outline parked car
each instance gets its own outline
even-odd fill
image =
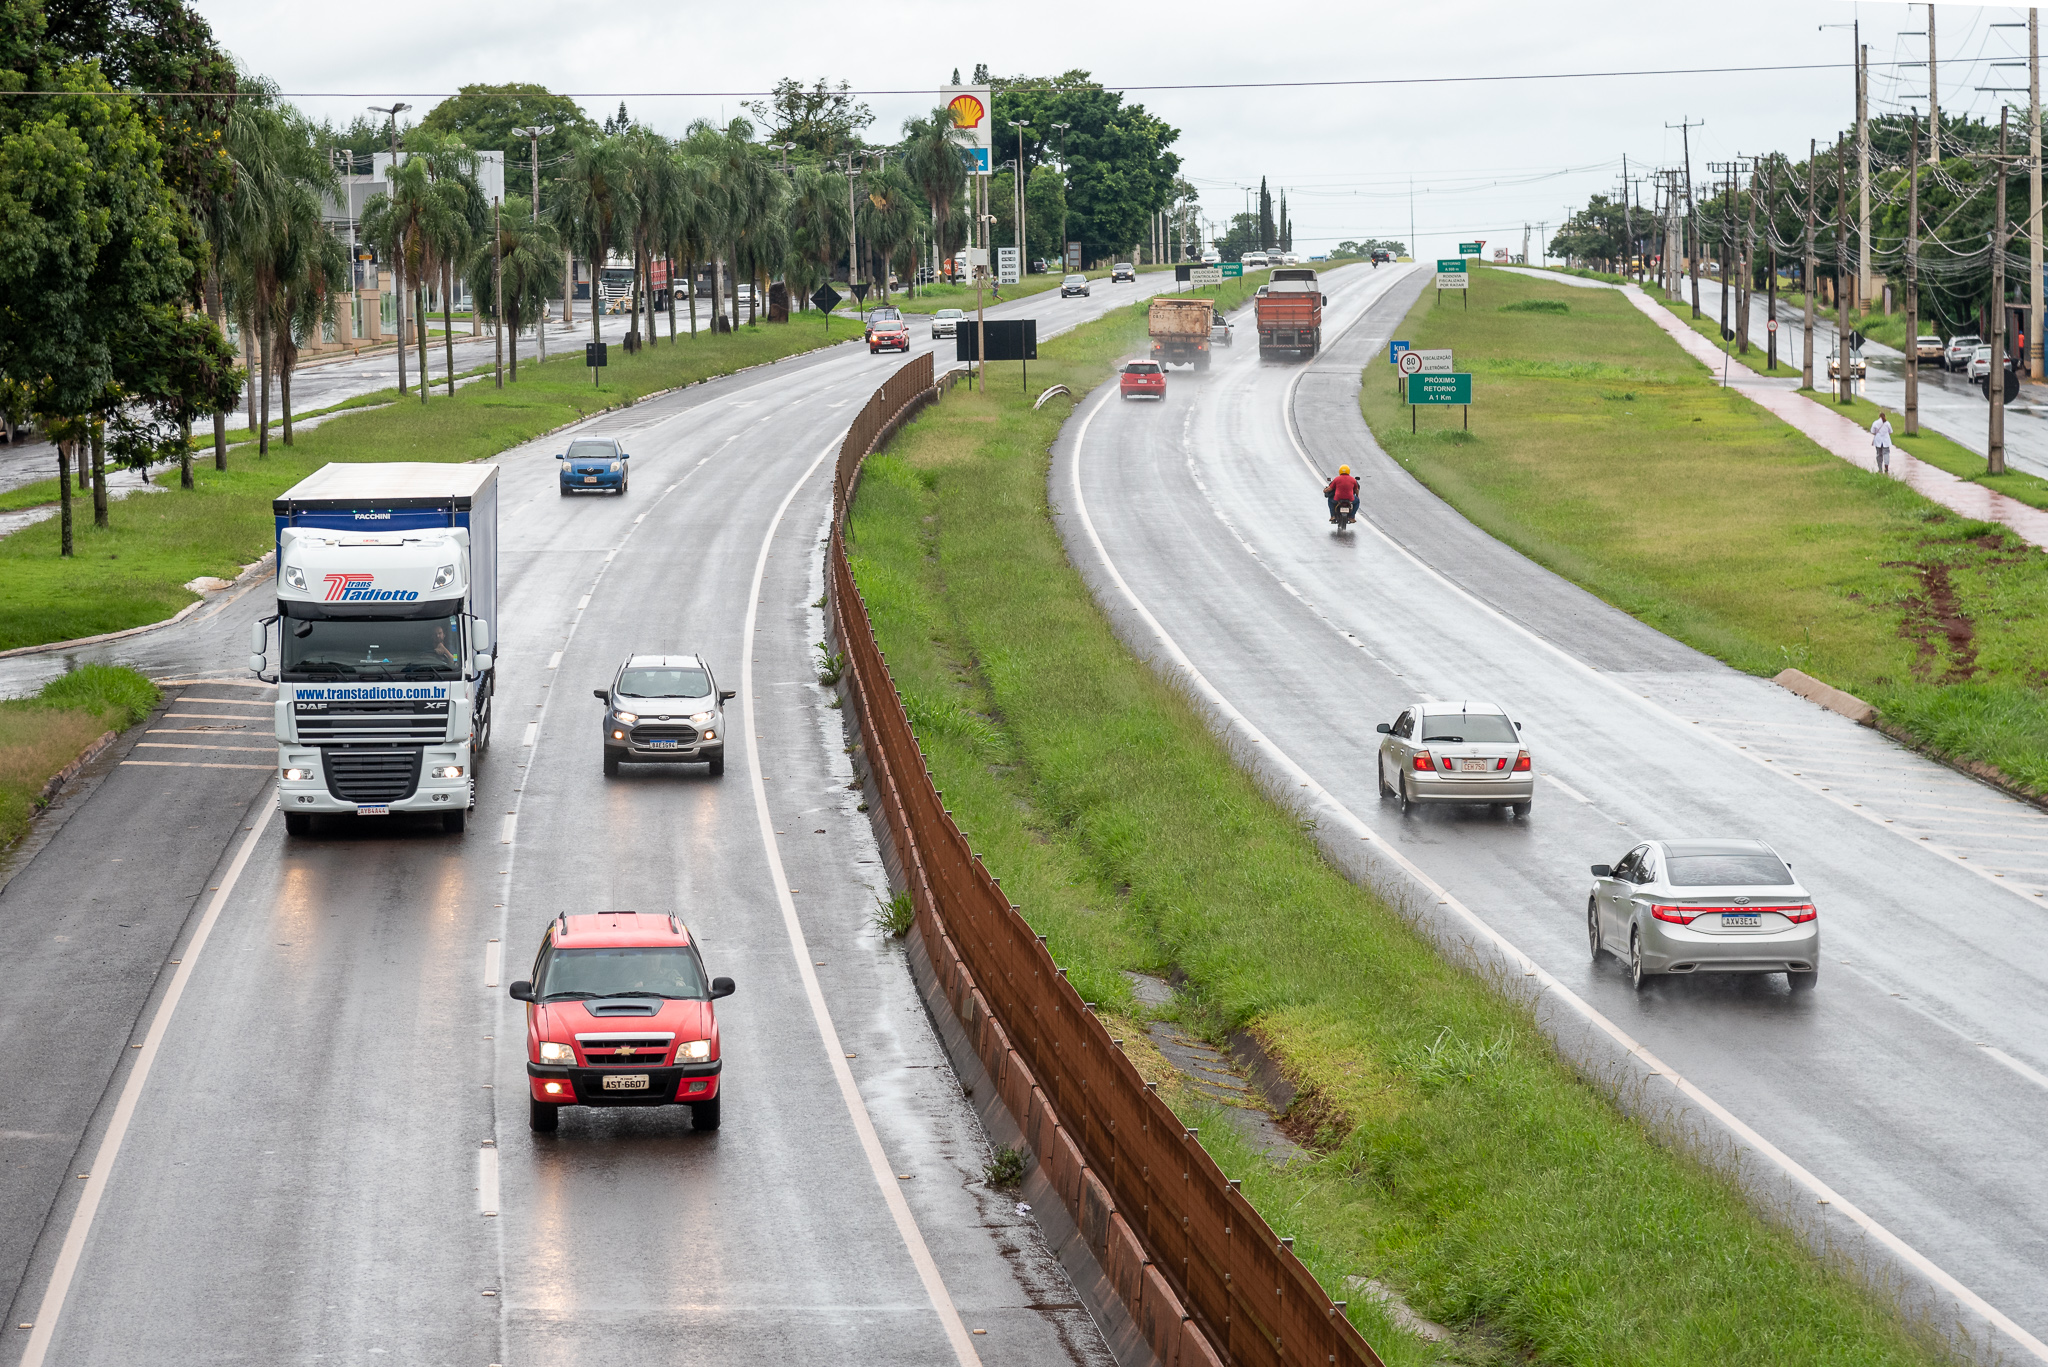
[[[1976,334],[1963,334],[1950,337],[1943,354],[1943,363],[1946,370],[1956,372],[1966,368],[1976,347],[1982,344],[1982,339]]]
[[[725,735],[722,705],[736,696],[735,691],[718,691],[709,665],[696,655],[637,654],[626,657],[609,688],[594,689],[594,695],[607,705],[601,720],[603,771],[608,778],[617,776],[620,763],[707,763],[711,777],[723,775]]]
[[[956,308],[942,308],[933,316],[930,326],[930,335],[935,338],[943,336],[948,337],[956,336],[958,323],[964,318],[964,311]]]
[[[1380,795],[1398,800],[1404,813],[1421,803],[1485,803],[1508,808],[1516,817],[1528,816],[1533,801],[1534,775],[1531,755],[1520,734],[1522,727],[1495,704],[1467,700],[1463,702],[1417,702],[1404,709],[1392,723],[1381,723],[1376,729],[1383,735],[1378,758]]]
[[[694,1129],[718,1129],[721,1117],[721,1043],[713,1002],[735,992],[730,977],[708,977],[698,945],[673,914],[617,912],[558,916],[545,930],[531,979],[511,982],[508,995],[526,1004],[530,1130],[555,1132],[564,1106],[690,1106]]]
[[[1234,341],[1231,324],[1219,315],[1214,319],[1211,329],[1211,348],[1232,346]]]
[[[1134,267],[1130,262],[1114,263],[1112,270],[1112,283],[1135,282],[1136,275]]]
[[[871,355],[885,349],[896,349],[906,353],[910,350],[909,330],[907,322],[899,315],[893,318],[873,321],[868,328],[867,337]]]
[[[1916,339],[1915,348],[1917,360],[1941,362],[1944,352],[1944,344],[1940,336],[1921,336]]]
[[[1125,401],[1134,397],[1164,399],[1166,391],[1165,369],[1156,362],[1147,360],[1129,362],[1124,366],[1120,375],[1120,395]]]
[[[1756,973],[1785,972],[1793,990],[1811,989],[1818,983],[1819,939],[1816,904],[1774,849],[1761,841],[1745,839],[1645,841],[1627,852],[1616,865],[1592,864],[1593,884],[1586,909],[1589,949],[1596,964],[1607,952],[1622,956],[1637,991],[1653,976],[1716,972]]]
[[[1860,353],[1852,352],[1848,358],[1848,368],[1851,379],[1860,380],[1867,378],[1867,369],[1865,359]],[[1831,353],[1827,359],[1827,375],[1830,382],[1840,379],[1840,358]]]
[[[1985,384],[1991,365],[1992,347],[1986,343],[1974,349],[1972,357],[1967,366],[1966,375],[1972,384],[1980,386]],[[2012,357],[2008,356],[2003,359],[2003,370],[2009,374],[2013,367]]]
[[[1062,298],[1077,296],[1087,297],[1091,295],[1090,283],[1085,274],[1067,274],[1062,281],[1060,292]]]
[[[560,454],[559,491],[562,497],[585,492],[624,495],[628,490],[629,457],[615,439],[583,438],[571,443],[565,453]]]

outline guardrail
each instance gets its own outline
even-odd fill
[[[1280,1237],[1275,1234],[1133,1066],[971,849],[934,785],[852,577],[843,541],[845,517],[864,459],[937,393],[929,354],[899,368],[855,418],[838,456],[830,546],[831,609],[870,768],[936,976],[1050,1180],[1162,1364],[1381,1367],[1380,1359]]]

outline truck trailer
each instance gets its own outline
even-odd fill
[[[1209,346],[1214,317],[1212,300],[1200,297],[1162,296],[1153,298],[1149,306],[1148,319],[1152,359],[1161,363],[1192,364],[1199,370],[1206,370],[1210,363]]]
[[[1312,357],[1320,351],[1323,304],[1327,303],[1314,269],[1302,267],[1275,270],[1271,282],[1260,290],[1254,306],[1262,359],[1280,351],[1293,351],[1305,357]]]
[[[277,613],[252,625],[251,669],[277,685],[278,797],[289,835],[309,835],[316,815],[383,817],[407,813],[435,816],[449,833],[463,832],[475,797],[475,767],[489,745],[494,691],[497,593],[497,467],[489,464],[329,464],[275,500]],[[276,671],[268,674],[271,627],[277,628]]]

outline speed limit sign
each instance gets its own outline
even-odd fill
[[[1778,329],[1778,320],[1774,318],[1767,320],[1767,331],[1774,332]]]
[[[1398,368],[1403,375],[1413,375],[1421,373],[1424,359],[1414,349],[1402,352],[1398,362]]]

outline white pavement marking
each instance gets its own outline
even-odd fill
[[[499,1210],[499,1173],[498,1152],[493,1144],[487,1143],[479,1147],[478,1162],[478,1189],[481,1214],[486,1217],[496,1217]]]
[[[1982,1049],[1991,1057],[2009,1069],[2038,1086],[2048,1090],[2048,1075],[2045,1075],[2001,1050],[1988,1044],[1979,1044],[1978,1047]]]
[[[1556,787],[1568,796],[1586,805],[1593,805],[1591,800],[1553,775],[1546,772],[1540,775],[1547,781]]]
[[[214,762],[195,762],[125,759],[120,762],[122,766],[157,767],[193,767],[248,770],[270,770],[272,765],[256,765]],[[190,747],[194,748],[215,748],[213,747]]]
[[[532,721],[527,724],[522,741],[522,746],[531,747],[536,743],[539,727],[539,721]]]
[[[223,714],[168,712],[164,714],[166,718],[181,719],[230,720],[241,722],[260,720],[257,717],[245,714]],[[271,704],[264,704],[267,708]]]
[[[125,1137],[174,1012],[193,973],[210,933],[269,823],[270,806],[266,803],[258,809],[264,814],[253,823],[195,929],[155,1013],[94,1158],[83,1195],[68,1228],[35,1319],[20,1367],[42,1367],[52,1341],[71,1285],[81,1261],[86,1241]]]
[[[585,594],[578,601],[575,611],[580,612],[586,608],[590,600],[591,594]],[[606,563],[609,563],[610,558],[608,555]]]
[[[503,818],[501,825],[501,844],[513,844],[515,837],[518,817],[516,813],[507,813]]]
[[[487,943],[485,954],[484,983],[486,987],[498,987],[502,969],[502,943],[498,938],[492,938]]]
[[[1125,581],[1091,520],[1082,489],[1082,459],[1088,428],[1107,402],[1107,389],[1076,432],[1071,465],[1072,507],[1108,577],[1159,643],[1162,653],[1233,729],[1265,747],[1264,752],[1298,785],[1309,789],[1314,800],[1402,868],[1483,938],[1549,993],[1710,1114],[1835,1213],[1850,1220],[1899,1258],[2044,1362],[2048,1362],[2048,1346],[1848,1200],[1648,1050],[1528,956],[1388,842],[1379,838],[1362,820],[1273,743],[1204,676]],[[1456,592],[1464,592],[1380,533],[1389,546]],[[1521,630],[1518,625],[1494,611],[1493,615]],[[1298,454],[1314,469],[1296,440]],[[1573,657],[1557,650],[1560,657],[1578,664]],[[1604,678],[1587,665],[1586,672]]]
[[[557,651],[551,655],[546,668],[552,670],[559,668],[563,652]]]
[[[266,752],[274,751],[275,746],[263,746],[255,747],[232,745],[203,745],[184,743],[146,742],[138,742],[135,748],[167,748],[212,751],[233,751]]]
[[[743,633],[741,692],[746,711],[745,740],[750,781],[761,839],[798,972],[832,1071],[877,1185],[962,1367],[979,1367],[980,1360],[902,1191],[900,1182],[881,1145],[865,1103],[854,1080],[814,971],[812,957],[794,906],[775,836],[759,759],[752,663],[759,604],[772,541],[788,506],[819,465],[836,452],[840,438],[836,438],[815,459],[785,495],[761,543],[748,600]]]

